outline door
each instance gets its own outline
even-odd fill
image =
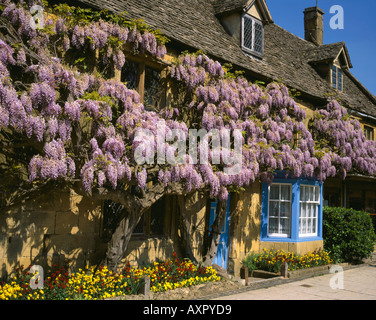
[[[228,255],[228,250],[229,230],[230,208],[230,196],[229,196],[227,204],[226,213],[226,217],[225,221],[218,246],[216,258],[215,256],[213,263],[218,265],[224,269],[227,269]],[[216,217],[217,201],[213,201],[212,203],[211,201],[210,216],[209,222],[210,224],[209,231],[211,231],[211,226],[213,223]]]

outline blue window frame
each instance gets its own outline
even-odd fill
[[[323,184],[311,178],[287,179],[281,177],[277,175],[271,186],[263,182],[262,189],[261,241],[286,242],[300,242],[322,240]]]

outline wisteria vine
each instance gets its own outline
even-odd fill
[[[156,178],[166,186],[173,182],[184,183],[188,191],[208,188],[212,197],[227,199],[229,188],[246,186],[259,179],[271,183],[276,171],[282,171],[294,177],[314,177],[321,181],[337,175],[345,177],[348,172],[355,172],[372,176],[376,175],[376,143],[365,139],[358,121],[350,118],[345,109],[335,101],[330,101],[325,108],[315,111],[314,116],[309,122],[304,111],[292,98],[287,87],[279,83],[271,83],[264,87],[250,83],[243,76],[231,77],[222,65],[202,53],[181,55],[170,68],[170,79],[182,89],[177,94],[184,95],[184,99],[177,99],[159,112],[146,112],[138,93],[116,79],[106,79],[99,75],[77,71],[64,60],[69,51],[96,52],[104,65],[111,64],[120,71],[126,62],[125,52],[136,52],[154,59],[164,59],[166,47],[152,31],[131,29],[111,21],[95,20],[73,26],[65,16],[48,19],[43,30],[31,28],[29,7],[38,1],[1,1],[4,7],[1,16],[7,19],[18,35],[20,43],[12,43],[0,38],[0,130],[20,134],[43,145],[43,149],[31,155],[28,168],[29,181],[80,178],[84,189],[88,193],[95,187],[117,188],[120,182],[136,185],[144,190],[150,177],[150,170],[158,170]],[[136,166],[133,153],[141,141],[134,139],[139,128],[147,129],[157,136],[159,121],[165,121],[168,136],[175,128],[188,133],[188,126],[208,130],[225,128],[242,132],[242,170],[231,176],[223,173],[223,163],[215,165],[187,162],[178,165]],[[24,91],[16,86],[15,76],[21,71],[31,79]],[[171,144],[164,141],[163,148],[167,154],[175,152]],[[226,150],[220,150],[220,159],[224,159]],[[40,59],[33,58],[29,51],[36,53]],[[215,156],[212,149],[209,159]]]

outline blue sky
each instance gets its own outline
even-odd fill
[[[351,72],[372,94],[376,95],[376,82],[374,77],[376,73],[376,19],[375,15],[376,11],[376,0],[318,0],[318,6],[325,12],[324,19],[324,44],[332,43],[342,41],[346,43],[353,66]],[[316,0],[266,0],[273,19],[275,23],[290,32],[304,39],[304,17],[303,12],[306,7],[311,7],[316,5]],[[337,29],[333,30],[330,26],[330,21],[335,14],[330,14],[330,8],[335,5],[339,5],[343,7],[344,13],[344,30]]]

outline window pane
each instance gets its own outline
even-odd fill
[[[289,185],[281,185],[281,200],[288,201],[292,200],[291,199],[291,186]]]
[[[243,36],[243,46],[248,49],[253,50],[253,21],[250,17],[244,16],[243,21],[244,25]]]
[[[263,27],[262,23],[257,22],[256,21],[254,26],[255,28],[255,37],[254,50],[259,53],[262,54],[263,52]]]
[[[309,197],[310,201],[313,201],[311,202],[315,201],[315,196],[314,187],[309,187],[310,192],[310,196]]]
[[[269,204],[270,208],[269,211],[269,215],[272,217],[278,217],[279,215],[279,202],[273,201],[272,200]]]
[[[315,191],[316,196],[315,201],[318,202],[320,201],[320,188],[319,187],[315,187],[315,189],[316,193]]]
[[[343,79],[342,70],[340,69],[338,69],[338,90],[341,90],[342,92],[342,87]]]
[[[145,224],[145,213],[141,218],[139,222],[136,226],[134,230],[133,229],[133,234],[144,234],[145,232],[144,226]]]
[[[280,207],[280,216],[283,217],[290,217],[291,204],[288,202],[281,202]]]
[[[139,67],[138,63],[131,61],[126,60],[121,73],[121,81],[126,83],[127,88],[137,90],[138,84],[138,73]]]
[[[337,68],[334,66],[332,66],[332,84],[334,88],[337,88]]]
[[[121,217],[125,214],[124,213],[125,210],[123,206],[117,203],[110,201],[106,201],[104,202],[103,211],[103,237],[106,238],[111,238],[111,237],[117,226],[120,221]]]
[[[313,220],[309,219],[307,221],[307,233],[312,233],[312,221]]]
[[[158,103],[160,95],[160,71],[147,66],[145,68],[145,76],[144,99],[144,103],[146,110],[150,110],[157,111],[158,109]]]
[[[279,200],[279,185],[272,185],[270,188],[270,193],[269,198],[272,200]]]
[[[301,207],[300,214],[301,217],[306,217],[306,206],[308,206],[304,203],[301,203]]]
[[[280,219],[280,233],[283,234],[289,234],[290,232],[290,220],[288,219]]]
[[[305,197],[305,186],[300,186],[300,201],[304,201]]]
[[[304,196],[303,201],[307,202],[309,201],[310,193],[309,187],[305,187],[305,192]]]
[[[269,233],[279,233],[278,220],[278,218],[270,218],[269,221]]]
[[[165,198],[162,198],[156,202],[151,208],[150,227],[150,231],[152,235],[163,235],[164,230],[165,212],[166,212],[165,207]]]

